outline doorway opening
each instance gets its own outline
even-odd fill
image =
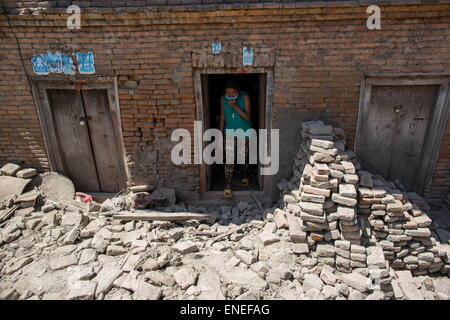
[[[229,80],[233,80],[242,92],[246,92],[250,100],[251,110],[251,120],[252,128],[257,131],[265,128],[266,78],[266,73],[257,73],[235,74],[203,74],[201,77],[202,84],[204,121],[204,129],[214,128],[220,129],[221,100],[224,94],[224,89],[225,83]],[[231,187],[233,191],[243,191],[250,190],[259,191],[263,189],[263,181],[262,177],[259,173],[259,164],[249,164],[248,168],[249,184],[244,186],[240,183],[243,176],[243,165],[236,165],[235,168]],[[206,191],[223,191],[225,186],[225,173],[223,164],[207,165],[206,172]],[[225,161],[225,151],[224,153],[224,163]]]

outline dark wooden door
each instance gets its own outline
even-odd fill
[[[83,102],[79,91],[71,90],[52,89],[47,91],[49,103],[52,111],[57,136],[59,153],[61,154],[63,164],[63,168],[55,168],[60,172],[69,177],[73,182],[78,191],[99,191],[99,186],[95,163],[90,140],[89,131],[85,119],[86,117],[83,106]]]
[[[386,178],[392,181],[398,180],[409,189],[421,192],[421,190],[416,190],[416,182],[417,172],[422,154],[423,146],[437,93],[437,86],[429,85],[399,86],[372,86],[369,100],[368,115],[363,115],[362,132],[358,137],[358,153],[370,166]]]
[[[57,132],[58,146],[59,151],[62,156],[63,168],[55,168],[70,178],[78,191],[91,192],[116,192],[120,190],[121,180],[119,163],[120,159],[120,153],[115,142],[107,91],[103,89],[75,90],[56,90],[50,89],[47,94],[53,115],[54,123]]]

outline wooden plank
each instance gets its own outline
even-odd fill
[[[64,90],[50,89],[48,92],[49,102],[53,113],[54,123],[59,143],[58,149],[62,156],[64,164],[64,168],[57,168],[63,173],[69,177],[74,183],[78,190],[87,192],[92,191],[98,191],[99,187],[96,169],[88,131],[86,124],[81,125],[81,119],[86,118],[83,108],[81,96],[79,92],[75,90]]]
[[[10,208],[6,209],[2,216],[0,218],[0,223],[2,223],[11,217],[20,206],[20,204],[16,204]]]
[[[119,214],[114,214],[112,219],[119,220],[124,220],[128,221],[132,220],[147,221],[157,220],[158,221],[175,221],[198,220],[208,220],[216,218],[216,215],[210,214],[206,214],[186,212],[163,212],[148,210],[139,210],[135,212],[122,212]]]
[[[53,116],[48,98],[47,91],[41,83],[32,82],[32,90],[34,99],[36,104],[38,116],[41,128],[43,133],[44,141],[49,161],[50,168],[52,171],[56,171],[64,166],[62,157],[58,149],[58,142],[56,134],[56,129],[54,125]]]
[[[382,79],[395,78],[397,79],[406,77],[409,78],[443,78],[447,79],[450,77],[450,73],[448,72],[432,73],[427,72],[427,73],[422,72],[408,73],[407,74],[403,73],[372,73],[368,72],[364,76],[370,79]]]
[[[273,114],[273,101],[274,79],[274,74],[273,69],[268,68],[265,72],[266,74],[265,103],[265,123],[264,128],[267,129],[267,132],[270,133],[272,128]],[[277,196],[278,190],[276,186],[276,181],[274,177],[278,177],[276,176],[266,175],[262,177],[262,189],[266,197],[268,196],[270,199]],[[269,154],[273,154],[272,153],[271,139],[268,139],[267,146]]]
[[[439,87],[438,96],[432,113],[425,140],[419,165],[414,188],[422,193],[425,186],[431,185],[432,181],[433,173],[437,160],[439,151],[450,114],[450,83],[447,78],[447,82]]]
[[[203,109],[204,115],[203,119],[204,126],[204,130],[211,128],[210,117],[210,106],[209,83],[209,76],[205,74],[201,76],[202,93]],[[205,173],[205,186],[206,190],[210,190],[212,178],[212,165],[205,164],[206,168]],[[203,141],[203,151],[207,143]]]
[[[130,179],[129,173],[126,167],[126,157],[125,150],[123,142],[123,138],[121,116],[119,102],[117,82],[117,78],[114,78],[114,80],[111,84],[110,88],[107,89],[108,93],[109,105],[109,109],[111,114],[111,118],[113,130],[117,151],[120,155],[117,159],[119,167],[119,185],[122,190],[126,188],[127,183]]]
[[[83,90],[81,93],[83,100],[84,107],[87,118],[87,122],[91,140],[93,153],[95,160],[100,188],[101,192],[117,192],[120,190],[119,175],[119,169],[118,160],[120,156],[117,150],[114,136],[108,98],[106,90],[95,90]]]
[[[259,114],[258,125],[259,129],[265,129],[266,125],[265,117],[266,115],[265,108],[266,110],[266,75],[264,72],[263,74],[259,74],[259,85],[258,83],[259,89],[259,101],[258,110]],[[259,160],[257,166],[258,181],[260,190],[263,190],[264,187],[263,182],[264,182],[263,175],[260,174],[261,170],[261,164]]]
[[[194,75],[195,101],[196,99],[196,121],[204,121],[203,99],[202,88],[202,83],[200,71],[197,70]],[[200,193],[204,193],[207,192],[206,176],[207,174],[207,167],[203,162],[200,166],[200,182],[199,180],[200,188]],[[198,150],[194,150],[194,158],[196,153],[202,152],[202,140],[200,143],[194,144],[194,149],[196,145]]]
[[[372,78],[366,79],[366,83],[372,85],[394,86],[403,85],[417,86],[422,85],[441,85],[448,80],[444,78],[438,78],[416,77],[399,77],[397,78]]]

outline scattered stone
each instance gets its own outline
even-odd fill
[[[399,282],[399,286],[401,289],[404,295],[407,300],[424,300],[424,299],[420,291],[420,289],[419,291],[414,283],[406,282]]]
[[[322,294],[323,294],[325,300],[334,299],[336,299],[337,298],[339,294],[338,290],[334,287],[329,285],[325,285],[322,290]]]
[[[248,265],[250,265],[256,262],[257,261],[257,257],[250,252],[245,250],[238,250],[234,253],[237,258],[243,262]]]
[[[275,234],[266,232],[261,232],[259,235],[259,237],[262,243],[266,246],[277,242],[280,241],[278,237]]]
[[[97,282],[97,287],[95,295],[97,298],[101,294],[106,294],[112,287],[115,280],[123,273],[121,269],[114,265],[110,264],[111,265],[104,265],[103,267],[94,280]]]
[[[271,269],[267,272],[266,279],[269,282],[277,284],[280,284],[282,280],[288,280],[290,279],[294,276],[288,266],[284,263],[280,263],[277,267]]]
[[[74,242],[78,239],[80,232],[77,227],[74,227],[68,232],[64,238],[63,243],[66,244],[66,245],[76,243]]]
[[[136,290],[134,294],[134,299],[137,300],[158,300],[161,298],[162,294],[162,290],[159,288],[144,281],[140,281],[137,286]]]
[[[15,259],[4,267],[3,272],[7,275],[13,274],[15,272],[21,269],[33,261],[33,258],[29,257],[27,257],[23,258]]]
[[[145,271],[151,271],[158,270],[161,268],[160,264],[156,260],[152,258],[149,258],[143,263],[142,268]]]
[[[32,168],[26,168],[28,169],[23,169],[16,172],[16,177],[24,179],[31,178],[37,175],[37,173],[36,169]]]
[[[321,271],[320,276],[321,279],[325,284],[333,286],[337,282],[338,278],[334,273],[325,266],[324,266]]]
[[[77,212],[67,212],[63,215],[61,223],[62,226],[84,226],[87,221],[87,217],[84,216],[84,215]]]
[[[309,252],[309,248],[307,243],[294,243],[293,246],[293,253],[298,254],[308,254]]]
[[[344,283],[353,288],[363,293],[367,291],[369,288],[371,281],[367,278],[360,274],[355,272],[347,274],[345,274],[341,275],[341,279]]]
[[[180,242],[176,244],[172,247],[175,251],[181,252],[179,253],[183,254],[187,254],[199,251],[197,245],[193,242],[189,240],[187,241]]]
[[[288,228],[288,222],[285,215],[284,211],[280,210],[281,209],[276,209],[274,213],[274,220],[276,224],[278,229],[287,228]]]
[[[60,257],[52,258],[50,261],[50,268],[55,271],[58,270],[63,269],[67,267],[72,265],[76,265],[78,262],[76,255],[72,254]]]
[[[97,285],[97,283],[93,281],[77,281],[75,285],[71,286],[71,288],[67,296],[68,301],[69,300],[93,300],[95,296],[95,292]]]
[[[198,278],[198,273],[191,268],[182,268],[173,274],[176,283],[184,290],[195,284]]]
[[[3,175],[9,176],[13,176],[22,168],[18,165],[13,163],[8,163],[1,167],[0,169],[0,173]]]
[[[90,263],[96,261],[98,254],[94,249],[89,248],[81,251],[80,256],[79,262],[77,262],[81,265]]]
[[[117,245],[109,245],[106,249],[106,254],[112,256],[116,256],[121,255],[127,253],[128,250],[125,248],[121,246]]]
[[[245,201],[240,201],[237,206],[237,207],[241,213],[242,212],[243,212],[248,208],[249,204]]]
[[[321,290],[323,286],[324,285],[322,280],[317,276],[313,274],[307,274],[306,273],[305,278],[303,281],[303,289],[306,291],[310,290],[312,288],[316,288],[317,290]]]

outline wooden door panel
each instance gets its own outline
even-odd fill
[[[373,169],[391,181],[400,180],[409,190],[414,190],[419,168],[430,119],[438,90],[438,85],[399,85],[393,86],[373,85],[370,89],[370,96],[366,113],[363,117],[358,138],[358,152],[369,165],[369,169]]]
[[[400,101],[396,115],[396,129],[393,137],[395,149],[392,153],[391,163],[388,178],[392,180],[399,179],[408,189],[413,189],[416,175],[427,130],[432,108],[437,91],[437,86],[415,86],[412,88],[409,86],[399,86]]]
[[[96,165],[100,188],[101,192],[118,192],[120,188],[119,177],[119,154],[115,142],[111,116],[109,109],[108,95],[106,90],[83,90],[82,95],[85,111],[88,121],[88,126]]]
[[[399,92],[393,87],[374,86],[372,89],[369,104],[368,113],[364,119],[363,123],[364,133],[360,136],[361,148],[360,152],[365,161],[382,175],[387,177],[389,171],[395,125],[394,113],[393,108],[399,102]]]
[[[98,191],[99,187],[95,164],[86,123],[82,125],[79,120],[85,118],[80,92],[75,90],[66,90],[52,89],[47,91],[49,103],[51,107],[58,140],[58,149],[63,158],[64,168],[56,168],[69,177],[73,182],[77,190],[89,192],[92,191]]]

